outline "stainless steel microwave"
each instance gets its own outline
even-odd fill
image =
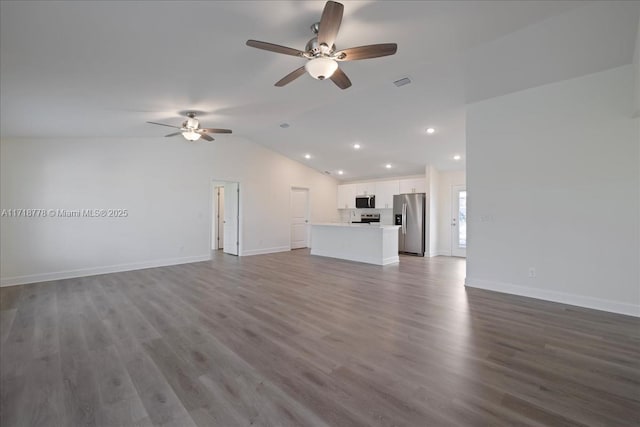
[[[375,196],[356,196],[356,202],[355,204],[356,208],[360,209],[367,208],[375,208]]]

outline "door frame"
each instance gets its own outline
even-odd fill
[[[306,235],[307,248],[311,248],[311,235],[310,222],[309,222],[311,215],[311,192],[310,188],[306,187],[298,186],[291,186],[290,190],[289,207],[289,213],[288,217],[289,225],[289,251],[293,250],[292,247],[292,237],[293,237],[291,220],[292,202],[293,198],[292,195],[294,191],[306,191],[307,195],[306,206],[306,216],[307,220]]]
[[[215,187],[229,183],[237,183],[239,191],[238,196],[238,215],[237,220],[238,252],[238,256],[243,256],[243,204],[241,187],[242,189],[242,181],[233,179],[211,179],[209,189],[209,245],[210,259],[213,259],[213,250],[211,249],[213,246],[213,220],[215,213],[214,203],[215,199],[214,193],[215,191]]]
[[[453,220],[453,216],[455,213],[457,219],[458,213],[459,212],[455,212],[454,205],[459,207],[458,200],[459,202],[458,193],[461,191],[467,191],[466,184],[459,184],[457,185],[451,185],[451,192],[450,215],[449,217],[451,222]],[[456,219],[456,225],[455,230],[458,230],[458,233],[454,233],[454,228],[452,224],[450,228],[451,232],[451,237],[450,241],[451,249],[451,256],[466,258],[466,246],[464,250],[464,254],[455,254],[454,251],[458,248],[459,228],[459,221],[460,220]]]

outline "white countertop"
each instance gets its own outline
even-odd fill
[[[340,227],[357,228],[380,229],[398,229],[401,227],[398,225],[383,225],[376,223],[375,225],[363,223],[313,223],[312,226],[319,226]]]

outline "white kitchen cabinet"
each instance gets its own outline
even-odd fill
[[[376,209],[393,209],[393,196],[399,194],[400,194],[399,180],[392,180],[388,181],[384,181],[376,182]]]
[[[356,188],[356,196],[365,196],[376,195],[376,183],[374,182],[366,182],[364,183],[359,183],[355,184]]]
[[[426,185],[425,178],[412,178],[410,179],[401,179],[399,182],[399,190],[400,194],[415,193],[426,193]]]
[[[337,197],[337,209],[355,209],[356,185],[354,184],[343,184],[338,186]]]
[[[399,226],[389,225],[348,224],[344,223],[313,223],[311,227],[311,239],[312,243],[311,255],[343,259],[372,264],[381,265],[395,264],[399,262],[398,248],[399,242]]]

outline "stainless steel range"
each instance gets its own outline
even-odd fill
[[[361,214],[361,218],[360,221],[352,221],[352,223],[368,223],[366,224],[373,223],[380,223],[380,214]]]

